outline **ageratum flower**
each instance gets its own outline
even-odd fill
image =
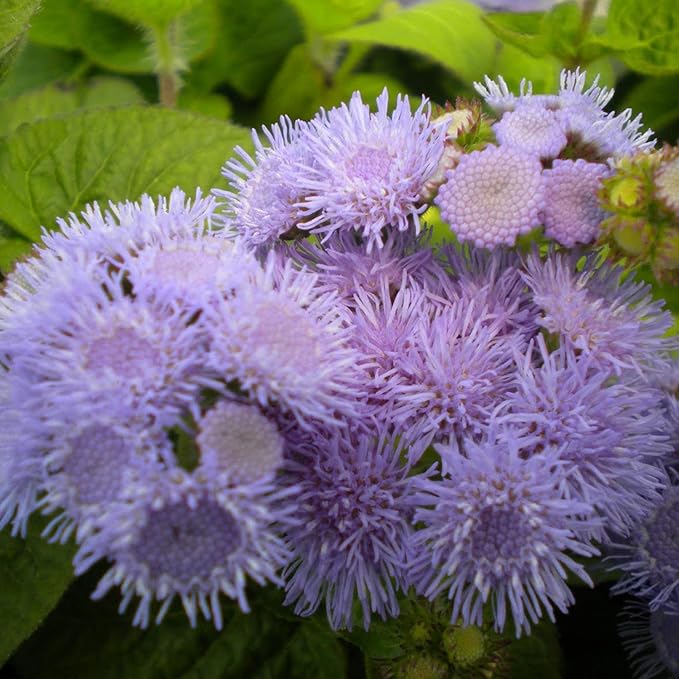
[[[542,166],[536,157],[516,148],[488,146],[481,151],[474,151],[461,157],[457,166],[446,173],[446,181],[440,188],[435,201],[441,211],[441,217],[450,227],[460,241],[491,249],[501,245],[513,245],[519,235],[528,232],[540,224],[539,211],[542,206],[543,187],[541,174]]]
[[[149,626],[153,602],[162,602],[154,621],[161,622],[175,596],[179,597],[192,626],[196,624],[198,612],[221,629],[222,616],[219,598],[222,593],[238,602],[244,613],[249,611],[245,588],[248,577],[261,585],[271,582],[282,584],[277,572],[288,562],[289,552],[279,533],[290,523],[289,516],[292,507],[281,502],[290,491],[274,486],[270,475],[251,483],[236,485],[221,484],[200,474],[188,474],[179,468],[160,474],[140,474],[135,483],[128,486],[126,502],[111,505],[99,520],[100,530],[85,539],[74,559],[76,574],[81,574],[102,557],[113,563],[92,594],[94,599],[102,598],[113,587],[120,586],[122,595],[120,612],[124,612],[135,598],[140,597],[132,624],[143,627]]]
[[[513,111],[508,111],[504,113],[500,121],[492,125],[499,145],[515,148],[533,155],[540,159],[552,159],[558,156],[567,144],[568,140],[556,113],[537,102],[525,104]]]
[[[562,131],[568,139],[568,146],[580,157],[601,162],[610,158],[630,154],[638,150],[647,151],[654,147],[653,134],[651,130],[640,131],[642,126],[640,114],[632,119],[631,108],[619,114],[612,112],[606,113],[605,109],[615,91],[598,85],[599,76],[586,89],[586,72],[576,71],[561,71],[560,90],[557,95],[533,95],[531,82],[522,81],[519,96],[514,95],[500,76],[496,83],[486,76],[483,84],[475,83],[476,90],[496,112],[512,111],[518,113],[536,106],[555,113]],[[535,130],[539,136],[542,131],[541,122],[536,119]],[[522,113],[524,121],[529,117]]]
[[[414,555],[412,576],[419,592],[431,600],[443,595],[452,601],[451,621],[479,625],[483,622],[485,604],[491,603],[495,630],[502,631],[509,617],[513,622],[517,636],[537,622],[544,612],[554,621],[553,607],[563,612],[574,599],[566,583],[567,569],[591,586],[590,577],[572,555],[591,556],[598,551],[580,537],[598,522],[591,518],[591,508],[581,502],[563,497],[555,491],[559,480],[559,460],[534,457],[524,460],[521,455],[521,439],[507,435],[500,440],[492,437],[479,445],[468,440],[466,455],[460,454],[455,446],[436,446],[445,459],[449,474],[439,480],[427,479],[418,483],[417,509],[413,520],[419,527],[414,537],[412,551]]]
[[[243,286],[237,294],[205,310],[204,322],[210,329],[212,341],[206,364],[217,374],[223,375],[227,383],[234,379],[247,395],[262,406],[272,405],[284,412],[291,412],[304,427],[314,420],[337,424],[339,415],[353,415],[359,388],[356,369],[358,355],[349,345],[350,337],[334,294],[317,290],[317,275],[295,269],[289,261],[281,268],[275,256],[269,256],[265,269],[251,285]]]
[[[634,675],[639,679],[649,679],[669,675],[679,678],[679,609],[662,608],[651,612],[645,601],[631,601],[623,609],[619,632],[623,646],[629,658]]]
[[[669,371],[672,361],[670,353],[677,341],[663,337],[673,323],[671,314],[664,310],[664,302],[653,300],[648,285],[635,281],[632,276],[622,277],[622,269],[608,264],[597,265],[596,257],[589,257],[582,267],[578,267],[578,256],[551,252],[544,261],[534,252],[527,258],[525,271],[521,273],[533,293],[534,301],[541,310],[538,323],[576,351],[593,358],[600,366],[618,374],[633,370],[645,381]]]
[[[395,109],[389,114],[389,97],[386,88],[377,100],[377,111],[371,114],[369,106],[363,103],[359,92],[354,93],[349,103],[320,114],[311,122],[304,136],[305,148],[314,161],[301,169],[297,180],[305,197],[299,206],[304,217],[298,227],[324,236],[343,231],[358,231],[367,242],[367,249],[383,247],[385,234],[382,229],[394,229],[398,231],[420,230],[420,215],[427,209],[420,195],[426,181],[435,171],[444,148],[445,127],[432,124],[429,105],[424,97],[418,108],[412,113],[408,97],[397,96]]]
[[[223,201],[215,219],[228,229],[235,231],[248,245],[255,246],[271,243],[296,227],[302,217],[299,204],[305,196],[304,189],[298,180],[298,172],[300,164],[312,169],[315,163],[313,152],[302,138],[307,125],[300,121],[292,122],[288,117],[282,116],[276,124],[261,129],[269,146],[263,145],[254,129],[252,134],[255,150],[254,158],[240,146],[234,149],[239,158],[233,157],[225,165],[221,173],[230,181],[230,190],[213,189],[213,193]]]
[[[542,455],[546,449],[555,448],[564,475],[557,486],[563,497],[574,499],[593,506],[604,519],[606,528],[625,533],[656,501],[667,478],[660,467],[662,457],[674,451],[668,436],[669,427],[660,404],[662,393],[655,389],[610,382],[608,371],[599,371],[591,357],[579,357],[566,345],[549,354],[543,336],[538,336],[537,347],[531,346],[518,363],[514,389],[502,405],[503,413],[498,419],[537,439],[535,444],[523,446],[522,455]],[[512,428],[509,435],[517,435]]]
[[[194,378],[202,370],[201,348],[204,344],[204,333],[199,323],[189,324],[190,317],[179,309],[127,296],[119,274],[111,273],[95,261],[88,267],[66,272],[58,287],[54,279],[49,308],[36,304],[31,312],[26,311],[20,327],[0,334],[0,351],[14,352],[14,365],[30,373],[34,387],[43,404],[59,403],[64,408],[103,399],[113,408],[118,405],[134,410],[140,420],[154,423],[171,422],[187,401],[193,398],[199,387]],[[21,348],[13,350],[13,342]]]
[[[572,247],[578,243],[590,243],[599,235],[599,225],[606,215],[599,205],[597,193],[603,179],[609,175],[608,166],[598,163],[590,163],[581,159],[573,160],[557,160],[553,161],[552,168],[544,170],[545,199],[542,214],[546,235],[567,247]]]
[[[291,448],[291,458],[287,465],[291,480],[300,490],[296,500],[298,525],[288,532],[294,555],[283,575],[286,582],[286,604],[295,606],[295,613],[305,616],[313,614],[323,601],[331,628],[352,628],[354,601],[360,602],[363,625],[368,630],[373,613],[383,618],[398,615],[399,609],[396,592],[406,585],[406,565],[411,555],[408,548],[412,510],[411,479],[399,458],[405,444],[379,429],[369,434],[350,432],[334,432],[327,436],[318,436]]]
[[[650,601],[650,607],[653,611],[668,603],[679,608],[679,533],[677,529],[679,525],[679,485],[675,483],[668,483],[662,496],[655,504],[652,510],[636,525],[625,542],[612,544],[613,552],[610,558],[612,565],[625,573],[613,588],[614,593],[630,593]]]
[[[390,411],[395,422],[413,438],[425,437],[439,441],[452,435],[478,436],[483,433],[493,410],[503,401],[511,385],[514,369],[513,356],[519,341],[503,333],[505,323],[494,318],[487,308],[479,305],[473,299],[463,298],[451,303],[434,316],[422,318],[416,327],[411,342],[393,359],[394,369],[380,391],[380,397],[391,404]]]
[[[38,493],[42,482],[42,472],[41,453],[47,442],[47,433],[28,406],[30,387],[24,380],[0,367],[0,529],[11,523],[13,535],[25,536],[28,519],[37,506]]]

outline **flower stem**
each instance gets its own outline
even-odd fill
[[[179,31],[178,20],[176,19],[163,26],[154,28],[152,34],[153,49],[156,63],[156,72],[158,80],[159,100],[163,106],[172,107],[176,106],[178,92],[181,84],[180,75],[182,61],[179,49]]]

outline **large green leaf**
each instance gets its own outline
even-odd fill
[[[179,15],[186,13],[205,0],[136,0],[132,2],[128,0],[87,0],[96,8],[113,14],[132,23],[137,23],[147,26],[162,26]]]
[[[20,52],[25,34],[28,28],[28,23],[33,14],[37,11],[40,5],[40,0],[4,0],[0,5],[0,80],[5,77]]]
[[[316,34],[324,34],[350,27],[357,22],[366,19],[375,13],[382,4],[384,0],[287,0],[291,5],[295,7],[308,33],[312,36]]]
[[[373,44],[413,51],[424,55],[445,66],[465,81],[475,80],[492,71],[495,49],[495,38],[483,22],[481,9],[464,0],[432,0],[390,14],[380,19],[331,34],[331,38],[342,41]]]
[[[633,69],[653,75],[667,75],[679,72],[679,25],[676,0],[612,0],[608,12],[606,36],[602,36],[601,41],[616,50],[618,56]]]
[[[96,584],[97,573],[91,573],[76,582],[36,635],[23,646],[13,660],[13,669],[22,677],[34,679],[162,679],[239,679],[246,677],[293,679],[342,679],[347,675],[343,648],[328,628],[324,620],[287,620],[258,601],[262,592],[255,590],[251,595],[252,613],[245,615],[231,602],[223,600],[224,629],[219,633],[207,622],[201,621],[192,629],[176,601],[163,622],[144,631],[131,627],[131,614],[119,615],[116,610],[120,595],[116,590],[100,602],[93,602],[87,597]]]
[[[23,126],[0,142],[0,218],[9,226],[30,240],[38,238],[40,225],[52,226],[57,216],[80,210],[87,203],[95,200],[116,201],[138,198],[142,193],[163,194],[178,185],[190,192],[200,185],[206,192],[218,181],[220,168],[236,144],[249,145],[249,134],[241,128],[213,119],[184,112],[155,108],[130,107],[117,109],[80,112]]]
[[[44,519],[34,517],[31,521],[26,539],[12,538],[7,530],[0,532],[0,619],[0,666],[4,663],[17,646],[34,631],[57,603],[73,578],[73,569],[71,563],[73,552],[71,547],[50,544],[40,537],[40,532],[45,524]],[[4,245],[0,240],[0,258]]]
[[[219,4],[220,17],[219,24],[219,37],[209,55],[192,69],[187,78],[189,86],[207,91],[222,83],[226,83],[248,98],[252,98],[262,93],[270,82],[291,48],[303,39],[301,27],[294,10],[284,2],[277,0],[221,0]]]
[[[148,41],[143,31],[135,25],[115,16],[97,11],[86,0],[49,0],[44,9],[35,19],[29,34],[32,41],[46,46],[81,51],[94,63],[105,68],[123,73],[152,73],[155,67],[149,53]],[[182,19],[181,32],[184,58],[188,63],[199,59],[211,49],[217,38],[216,10],[214,3],[206,0]]]
[[[130,82],[121,78],[107,77],[97,77],[79,86],[49,85],[20,95],[16,97],[0,100],[0,135],[5,135],[12,132],[22,124],[62,113],[68,113],[80,108],[108,107],[143,103],[144,99],[139,90]]]

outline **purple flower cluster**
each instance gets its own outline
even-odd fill
[[[333,629],[399,615],[399,599],[409,592],[448,605],[453,623],[511,626],[517,636],[573,603],[567,576],[591,582],[581,560],[605,548],[621,552],[622,588],[665,603],[679,591],[676,531],[668,533],[678,503],[666,469],[673,461],[679,407],[668,383],[678,342],[666,335],[673,318],[633,276],[594,257],[553,247],[523,255],[450,244],[434,250],[421,220],[434,176],[444,177],[436,201],[459,238],[485,248],[505,244],[541,223],[566,246],[583,240],[593,211],[581,201],[581,179],[594,191],[605,157],[647,144],[632,124],[601,112],[609,94],[575,74],[565,74],[561,94],[535,98],[526,87],[519,98],[490,81],[484,90],[490,103],[507,111],[495,126],[496,144],[458,156],[455,168],[441,172],[451,141],[449,117],[433,118],[424,100],[413,112],[404,97],[389,114],[386,92],[373,113],[356,94],[348,106],[321,112],[312,122],[281,120],[256,141],[254,157],[242,150],[224,167],[232,189],[191,201],[177,189],[169,198],[91,208],[64,221],[7,277],[0,303],[0,523],[21,534],[36,509],[52,517],[45,534],[54,541],[76,540],[75,572],[81,573],[103,558],[111,564],[92,596],[120,587],[122,611],[136,601],[135,625],[161,620],[176,597],[194,624],[199,613],[221,627],[221,594],[249,611],[248,583],[284,588],[286,604],[304,617],[324,607]],[[618,131],[630,148],[603,149],[601,127]],[[558,159],[564,149],[596,149],[598,161]],[[564,232],[562,217],[575,221]]]

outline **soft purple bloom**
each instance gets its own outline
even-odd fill
[[[618,374],[632,370],[645,380],[668,371],[672,361],[670,353],[676,346],[676,340],[664,336],[673,323],[671,314],[664,310],[664,303],[653,299],[648,285],[635,281],[633,276],[622,278],[622,268],[603,263],[599,266],[594,256],[588,257],[583,266],[579,268],[577,254],[569,255],[551,252],[544,261],[535,252],[527,258],[524,276],[541,311],[538,322],[542,327],[579,352],[592,357],[602,366]]]
[[[290,490],[278,489],[266,478],[250,484],[226,485],[197,474],[190,475],[180,469],[160,474],[142,474],[127,490],[126,503],[111,504],[99,519],[100,530],[85,539],[74,559],[77,574],[82,573],[103,556],[113,563],[92,595],[96,600],[118,585],[123,596],[119,611],[124,612],[135,598],[140,597],[132,624],[148,627],[153,602],[162,603],[155,617],[156,624],[162,620],[174,598],[179,596],[191,624],[195,625],[199,611],[220,630],[222,626],[220,594],[236,600],[244,612],[250,611],[244,589],[249,578],[261,585],[271,582],[281,584],[277,571],[289,561],[289,551],[279,534],[289,523],[292,506],[283,502]]]
[[[462,156],[456,168],[447,172],[447,180],[440,188],[435,201],[441,211],[442,219],[447,222],[460,241],[472,243],[478,247],[494,248],[501,245],[513,245],[519,235],[526,233],[540,224],[539,211],[542,206],[543,187],[541,174],[542,168],[538,158],[512,147],[487,146],[483,151],[474,151],[467,155]]]
[[[391,404],[389,412],[401,430],[407,431],[409,437],[433,439],[439,441],[450,436],[478,436],[484,432],[492,412],[505,398],[511,385],[514,369],[513,354],[518,345],[511,335],[503,335],[503,322],[496,319],[488,310],[470,298],[455,301],[430,318],[424,317],[419,321],[409,342],[393,359],[394,369],[380,391],[378,396]]]
[[[0,367],[0,529],[11,523],[13,535],[25,536],[28,519],[37,506],[38,492],[41,486],[43,475],[41,456],[42,450],[47,442],[47,433],[41,423],[26,406],[30,387],[16,376]]]
[[[566,145],[568,141],[565,133],[555,112],[539,104],[526,104],[513,111],[508,111],[504,113],[500,121],[493,125],[493,130],[500,145],[514,148],[532,154],[541,159],[551,159],[557,157]]]
[[[665,676],[679,677],[679,609],[662,608],[651,612],[645,601],[633,601],[624,607],[619,628],[619,633],[631,664],[634,676],[640,679],[648,679]]]
[[[543,174],[545,189],[544,204],[542,215],[546,235],[568,248],[580,243],[590,243],[599,235],[599,226],[606,214],[600,207],[597,193],[601,186],[601,180],[609,175],[608,166],[598,163],[590,163],[580,159],[574,160],[555,160],[551,168],[545,170]]]
[[[206,412],[197,424],[198,432],[195,439],[200,455],[200,468],[209,475],[227,473],[230,480],[237,483],[246,483],[253,482],[272,474],[282,465],[283,459],[284,440],[275,423],[264,415],[256,405],[234,400],[221,400]]]
[[[445,126],[434,126],[430,118],[430,108],[425,98],[413,113],[407,97],[397,96],[394,111],[390,115],[387,89],[377,98],[377,111],[373,114],[356,91],[349,103],[320,114],[309,125],[308,133],[304,135],[304,144],[315,163],[300,169],[298,184],[305,197],[300,206],[304,219],[298,226],[324,237],[338,231],[358,231],[366,241],[368,250],[375,246],[382,247],[384,240],[383,229],[420,231],[420,215],[427,209],[420,195],[426,181],[435,171],[444,147]]]
[[[284,412],[292,412],[303,426],[314,420],[337,424],[339,415],[353,415],[360,386],[357,380],[356,364],[359,356],[349,345],[350,337],[335,295],[317,288],[317,275],[297,270],[289,262],[281,268],[275,256],[269,256],[265,269],[253,284],[244,286],[233,296],[205,310],[203,321],[210,330],[212,341],[206,364],[218,375],[223,375],[226,383],[236,379],[240,389],[262,406],[272,405]]]
[[[593,506],[606,521],[605,528],[626,533],[658,497],[666,478],[657,460],[672,451],[664,412],[660,405],[661,393],[654,389],[609,382],[609,371],[600,371],[590,357],[578,358],[572,348],[564,346],[552,353],[548,352],[543,337],[538,336],[536,353],[533,346],[519,362],[515,389],[504,401],[501,419],[536,439],[535,444],[524,447],[523,454],[542,455],[546,449],[554,448],[564,474],[557,487],[564,498],[577,500]]]
[[[283,115],[276,124],[261,129],[269,146],[263,145],[254,129],[252,134],[255,150],[254,158],[241,147],[236,147],[235,152],[240,158],[235,157],[226,162],[222,172],[231,184],[230,190],[214,189],[213,193],[222,200],[223,212],[218,212],[217,218],[225,227],[238,233],[247,244],[257,246],[272,242],[295,228],[301,218],[300,203],[306,195],[304,187],[297,181],[299,166],[313,167],[315,163],[313,152],[302,138],[307,125],[300,121],[293,122]]]
[[[560,90],[557,95],[533,95],[531,82],[521,81],[519,96],[513,94],[501,76],[495,82],[486,76],[483,84],[475,83],[476,90],[496,112],[514,111],[518,112],[530,107],[540,106],[555,113],[562,129],[568,138],[570,146],[582,157],[599,161],[632,153],[637,150],[647,151],[655,147],[652,130],[641,131],[641,114],[632,119],[631,108],[619,114],[612,112],[606,113],[605,108],[613,95],[613,90],[598,85],[598,75],[590,86],[586,88],[586,72],[581,72],[578,67],[575,71],[563,70],[561,74]]]
[[[293,447],[288,467],[291,479],[300,490],[296,500],[298,525],[288,533],[294,553],[292,561],[284,573],[287,594],[285,604],[295,604],[295,613],[305,616],[313,614],[323,602],[332,629],[352,627],[354,601],[360,602],[363,626],[367,629],[374,613],[384,619],[399,613],[396,591],[406,585],[406,566],[410,556],[408,545],[411,532],[412,498],[412,480],[400,460],[404,442],[379,431],[368,434],[351,432],[318,437]]]
[[[651,609],[655,610],[668,603],[676,607],[679,605],[679,486],[676,482],[666,486],[665,491],[653,508],[632,530],[629,537],[623,542],[613,544],[613,552],[610,558],[611,565],[625,573],[612,590],[617,593],[628,592],[649,601]]]
[[[456,447],[437,446],[438,451],[445,457],[448,475],[439,480],[426,480],[418,484],[421,491],[414,519],[419,528],[415,534],[413,576],[419,592],[432,600],[443,595],[452,601],[451,621],[479,625],[483,622],[485,604],[491,603],[494,627],[500,632],[511,618],[518,636],[538,621],[544,612],[554,620],[553,607],[564,612],[574,599],[566,583],[567,570],[591,585],[587,572],[571,555],[592,556],[597,550],[579,537],[595,523],[590,519],[581,519],[590,513],[588,506],[575,500],[561,497],[555,490],[559,480],[558,459],[534,457],[524,460],[521,455],[521,440],[506,436],[503,441],[468,442],[466,456],[459,453]]]

